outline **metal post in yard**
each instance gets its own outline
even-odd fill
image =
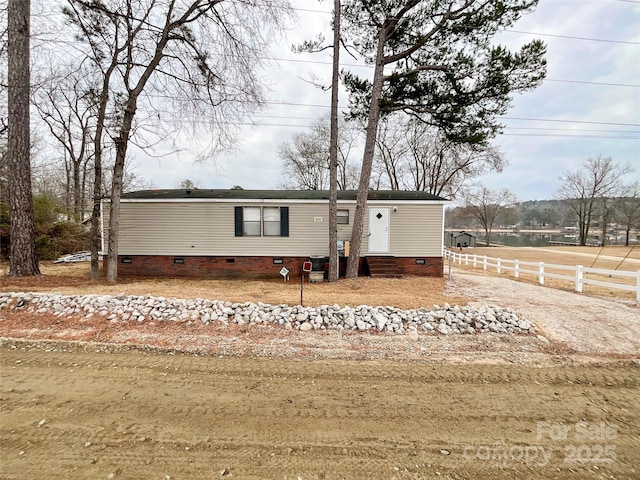
[[[500,274],[501,272],[501,258],[497,258],[497,273]]]
[[[448,259],[448,278],[450,281],[452,277],[451,268],[451,257],[449,254]]]
[[[301,264],[300,272],[300,276],[301,280],[300,281],[300,305],[304,307],[303,300],[304,280],[304,268]]]
[[[487,256],[485,255],[483,259],[483,270],[487,270]]]
[[[520,261],[519,260],[515,260],[514,263],[514,276],[515,278],[519,278],[519,265]]]
[[[544,285],[544,262],[539,262],[539,283],[540,285]]]
[[[575,291],[581,293],[583,290],[583,285],[584,267],[581,265],[577,265],[576,268],[576,284]]]

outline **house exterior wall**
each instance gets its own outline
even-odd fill
[[[282,256],[293,257],[328,256],[328,202],[273,201],[249,202],[241,200],[227,201],[130,201],[122,199],[119,227],[119,255],[223,256]],[[389,255],[408,257],[442,257],[442,226],[444,209],[441,203],[394,202],[386,203],[376,202],[375,206],[388,206],[390,214]],[[234,210],[235,206],[289,206],[289,237],[236,237],[234,230]],[[338,225],[338,240],[350,240],[355,209],[355,202],[339,202],[339,209],[349,209],[349,225]],[[365,214],[361,251],[363,256],[368,255],[368,214]],[[104,208],[104,226],[108,225],[108,208]]]
[[[162,276],[223,279],[261,278],[266,279],[282,279],[280,272],[283,266],[289,270],[289,279],[300,279],[302,263],[308,261],[310,257],[283,257],[249,256],[242,257],[232,256],[190,256],[156,255],[118,255],[118,271],[120,276]],[[368,274],[363,257],[360,261],[359,274],[364,275]],[[344,276],[347,258],[342,256],[340,264],[340,275]],[[326,264],[324,270],[326,278],[327,266]]]

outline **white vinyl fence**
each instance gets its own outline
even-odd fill
[[[628,291],[636,292],[636,301],[640,303],[640,271],[629,271],[613,270],[585,267],[581,265],[570,266],[566,265],[548,264],[541,262],[528,262],[517,260],[508,260],[473,254],[461,253],[445,249],[444,257],[455,263],[485,270],[494,269],[498,273],[505,271],[512,271],[515,278],[519,278],[522,273],[536,275],[540,285],[544,285],[546,278],[555,278],[569,281],[575,283],[575,292],[582,292],[585,284],[595,285]],[[620,279],[631,278],[635,279],[635,285],[631,282],[626,284],[585,278],[585,274],[593,274],[606,276],[612,279]],[[545,272],[545,268],[555,270],[566,270],[568,274]]]

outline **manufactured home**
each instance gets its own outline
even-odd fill
[[[314,270],[325,271],[329,253],[329,191],[251,190],[194,190],[148,190],[129,193],[122,196],[119,226],[118,267],[120,275],[185,276],[209,278],[277,278],[284,267],[292,277],[300,276],[303,262],[312,260]],[[445,199],[424,192],[370,191],[365,214],[361,248],[360,275],[385,276],[419,275],[424,276],[443,276],[443,236]],[[342,275],[349,251],[357,195],[356,191],[340,191],[338,195],[338,242]],[[104,204],[103,237],[106,241],[108,222],[108,204]]]

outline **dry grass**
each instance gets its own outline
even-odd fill
[[[300,304],[300,282],[295,280],[286,283],[282,280],[215,280],[172,278],[150,278],[124,277],[116,284],[110,284],[105,281],[90,280],[89,265],[85,263],[67,264],[53,264],[45,261],[41,265],[42,276],[33,278],[11,278],[6,276],[0,277],[0,288],[4,291],[53,291],[65,294],[147,295],[186,298],[202,298],[241,302],[257,302],[295,305]],[[434,304],[467,304],[467,299],[449,295],[445,291],[445,278],[408,277],[403,279],[381,279],[361,278],[330,283],[304,284],[303,304],[314,306],[325,304],[345,306],[370,305],[390,305],[400,308],[430,307]]]
[[[621,246],[608,246],[606,247],[545,247],[541,248],[533,247],[484,247],[465,250],[466,253],[496,257],[513,260],[518,259],[522,261],[537,262],[542,261],[546,263],[573,266],[580,264],[587,267],[616,270],[637,271],[640,267],[640,246],[625,247]]]
[[[53,291],[65,294],[150,295],[183,298],[203,298],[241,302],[257,302],[295,305],[300,304],[300,285],[298,281],[285,283],[281,279],[267,280],[205,280],[201,279],[124,277],[116,284],[91,280],[88,263],[60,264],[41,262],[42,277],[16,279],[7,277],[7,264],[0,265],[0,289],[4,291]],[[342,306],[373,305],[391,305],[401,308],[430,307],[434,304],[467,304],[470,299],[453,296],[446,291],[446,280],[442,278],[407,277],[403,279],[381,279],[361,278],[353,280],[341,280],[336,283],[304,284],[303,304],[308,305],[337,304]],[[468,249],[466,253],[505,259],[573,266],[581,264],[587,267],[633,271],[640,269],[640,247],[557,247],[535,248],[496,247]],[[598,286],[585,285],[583,293],[629,299],[635,298],[635,293]],[[574,282],[557,279],[546,278],[546,285],[566,290],[574,290]],[[588,278],[632,284],[636,281],[632,278],[618,280],[591,274]],[[522,273],[520,279],[529,283],[537,283],[536,275]],[[569,270],[554,270],[547,266],[546,272],[573,275]],[[484,272],[479,268],[474,272],[496,275],[495,270]],[[503,272],[502,276],[513,278],[513,272]],[[461,268],[472,270],[471,266]],[[529,270],[535,267],[522,267]]]
[[[545,273],[575,276],[575,271],[563,269],[553,269],[550,264],[571,266],[582,265],[589,268],[636,272],[640,269],[640,246],[627,247],[621,246],[591,247],[571,247],[491,247],[471,248],[463,251],[470,256],[469,266],[455,264],[463,269],[471,269],[471,255],[484,256],[506,260],[519,260],[523,262],[545,262]],[[602,286],[585,284],[583,292],[588,294],[629,299],[635,299],[635,293]],[[585,279],[629,285],[636,285],[636,280],[632,277],[619,277],[591,273],[585,275]],[[560,289],[573,291],[575,287],[574,281],[545,277],[545,285]],[[530,283],[537,283],[537,275],[521,272],[520,280]],[[486,273],[493,275],[497,275],[495,267],[491,267]],[[513,277],[513,271],[503,271],[502,276]],[[520,266],[526,270],[537,270],[534,266]],[[514,266],[509,262],[508,267]]]

